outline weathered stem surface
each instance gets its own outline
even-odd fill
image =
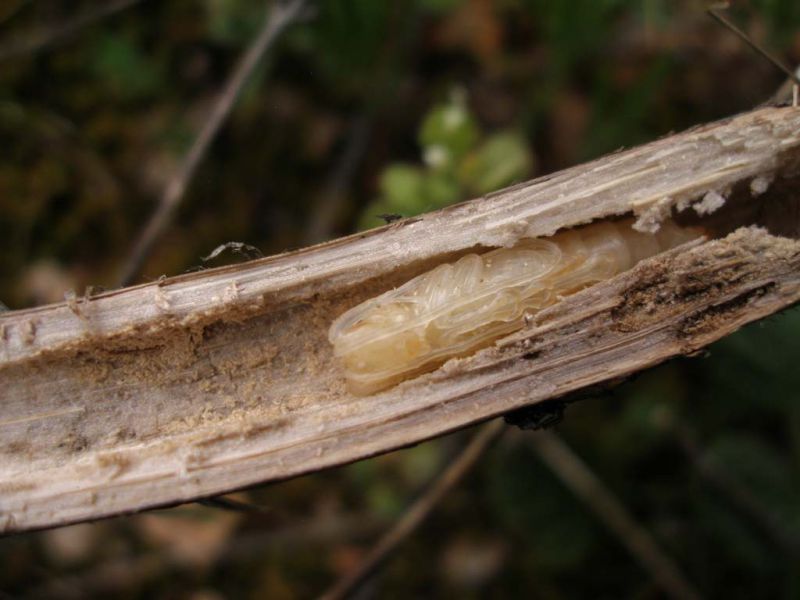
[[[800,171],[800,109],[767,108],[660,140],[441,211],[318,246],[270,258],[177,277],[56,305],[3,314],[0,324],[0,532],[40,528],[186,501],[325,468],[411,444],[523,406],[627,375],[677,355],[690,353],[746,324],[800,300],[800,244],[791,238],[796,234]],[[523,330],[470,357],[451,361],[436,371],[367,398],[349,395],[326,338],[329,323],[346,309],[437,264],[476,248],[510,245],[521,237],[548,235],[564,227],[627,213],[638,215],[640,228],[649,229],[673,211],[679,220],[715,209],[724,196],[726,204],[702,221],[720,238],[660,255],[615,278],[573,296],[536,316]],[[773,235],[762,229],[736,227],[757,223],[771,228]]]

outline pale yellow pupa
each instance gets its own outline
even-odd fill
[[[355,306],[335,320],[328,333],[335,355],[343,362],[349,389],[359,395],[369,394],[438,367],[450,358],[465,356],[522,327],[525,317],[557,302],[564,297],[627,270],[641,260],[700,236],[697,228],[680,228],[670,221],[664,222],[656,234],[638,232],[631,228],[632,221],[627,219],[614,222],[601,222],[562,232],[547,238],[525,239],[513,247],[466,255],[453,263],[443,264],[412,279],[403,285]]]

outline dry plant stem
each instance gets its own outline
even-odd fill
[[[285,29],[299,17],[305,4],[305,0],[290,0],[285,3],[280,1],[272,2],[270,11],[261,30],[240,60],[215,103],[209,116],[180,166],[167,185],[156,208],[137,239],[132,252],[124,267],[120,281],[120,285],[128,285],[136,278],[156,242],[170,223],[196,170],[221,127],[227,119],[244,86],[263,57]]]
[[[625,546],[634,558],[653,578],[668,597],[678,600],[697,599],[701,597],[699,593],[683,574],[678,567],[661,549],[645,528],[638,524],[616,497],[559,436],[546,430],[531,434],[530,440],[541,459],[567,487],[589,507],[601,521]]]
[[[12,40],[0,46],[0,61],[6,60],[36,52],[46,47],[63,41],[73,36],[84,28],[100,21],[138,3],[143,0],[116,0],[109,2],[99,2],[97,6],[82,13],[72,19],[49,28],[34,32],[19,40]]]
[[[409,506],[394,526],[372,548],[356,570],[346,575],[321,596],[321,600],[342,600],[352,596],[369,577],[375,574],[402,542],[412,534],[430,514],[451,489],[461,480],[505,429],[505,425],[502,419],[497,419],[481,427],[457,457],[449,463],[444,471],[435,478],[419,499]]]
[[[800,242],[754,229],[730,230],[757,221],[796,238],[800,211],[800,111],[789,108],[765,108],[657,141],[456,206],[304,250],[190,274],[38,308],[0,314],[0,531],[22,531],[196,500],[353,461],[438,436],[514,410],[644,369],[677,355],[690,354],[744,325],[800,300]],[[718,227],[720,239],[674,250],[646,260],[632,270],[576,294],[532,318],[520,331],[475,354],[367,398],[347,393],[341,368],[326,337],[332,321],[346,310],[444,262],[484,248],[512,245],[522,237],[537,237],[594,220],[632,213],[648,228],[674,208],[684,207],[683,217],[706,209],[719,192],[729,200],[704,223]]]

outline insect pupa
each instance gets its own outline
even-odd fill
[[[562,298],[627,270],[641,260],[703,235],[698,228],[681,228],[669,221],[664,222],[655,234],[641,233],[632,229],[632,219],[616,222],[601,222],[562,232],[547,238],[525,239],[513,247],[496,249],[482,254],[468,254],[451,263],[441,265],[412,279],[403,285],[353,307],[334,321],[328,334],[336,355],[343,362],[348,386],[353,393],[364,395],[379,391],[410,377],[435,369],[451,358],[465,356],[522,327],[526,317],[557,302]]]

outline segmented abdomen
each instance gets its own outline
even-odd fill
[[[522,327],[526,313],[531,314],[555,303],[563,297],[627,270],[639,261],[699,236],[697,229],[682,229],[666,221],[656,234],[639,233],[631,228],[632,220],[602,222],[563,232],[548,238],[526,239],[514,247],[497,249],[481,254],[469,254],[452,263],[440,265],[397,288],[356,306],[339,317],[330,328],[329,335],[336,356],[343,360],[349,388],[356,394],[366,394],[381,390],[409,377],[434,369],[450,358],[467,355]]]

